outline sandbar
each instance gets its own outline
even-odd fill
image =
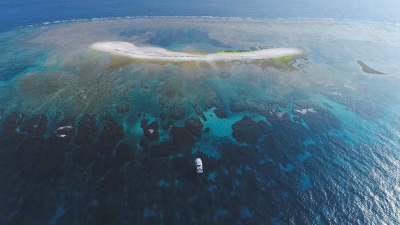
[[[292,48],[280,48],[264,49],[255,51],[235,53],[213,53],[204,55],[184,53],[180,52],[169,51],[163,48],[155,47],[138,47],[131,43],[125,42],[98,42],[91,45],[90,48],[98,51],[107,52],[111,54],[129,57],[139,59],[159,60],[168,61],[207,61],[230,60],[240,60],[269,59],[273,58],[297,55],[303,54],[300,50]]]

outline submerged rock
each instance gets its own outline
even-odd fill
[[[204,126],[201,122],[199,118],[195,117],[193,117],[185,121],[185,126],[198,138],[202,137],[201,136],[202,130]]]
[[[218,118],[223,119],[227,117],[228,116],[226,111],[225,110],[221,108],[218,108],[214,110],[214,112]]]
[[[359,60],[357,60],[357,62],[362,68],[362,69],[365,73],[374,74],[381,75],[385,75],[385,74],[381,72],[371,68],[372,67],[367,66],[363,61]]]
[[[232,125],[233,132],[232,135],[235,140],[239,142],[245,142],[248,144],[254,145],[257,144],[262,135],[266,134],[269,132],[269,128],[267,123],[264,121],[255,122],[252,118],[245,116],[243,119],[237,122]]]

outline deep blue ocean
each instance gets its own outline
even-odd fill
[[[0,0],[0,225],[40,225],[203,224],[271,224],[275,225],[298,224],[400,224],[400,0],[375,1],[341,0],[334,1],[296,0],[257,0],[253,1],[221,0],[134,1],[122,0]],[[129,42],[137,46],[151,46],[189,54],[206,54],[241,50],[250,51],[283,47],[299,49],[303,54],[268,59],[208,61],[164,61],[128,57],[92,48],[93,43],[111,41]],[[204,173],[196,174],[194,162],[197,157],[203,159]]]
[[[101,0],[96,1],[90,0],[84,0],[80,1],[68,0],[55,1],[51,0],[2,0],[0,3],[0,32],[8,30],[16,27],[55,21],[78,19],[107,18],[112,17],[139,16],[201,16],[255,18],[267,18],[271,19],[280,18],[332,18],[362,20],[379,21],[394,23],[400,23],[400,17],[398,10],[400,6],[400,2],[395,0],[385,0],[381,1],[375,0],[362,1],[354,0],[340,0],[332,1],[326,0],[317,2],[313,0],[293,0],[289,1],[273,0],[256,0],[252,1],[230,0],[223,0],[219,1],[209,0],[178,0],[170,1],[152,0],[146,1],[124,0],[117,0],[113,1]]]

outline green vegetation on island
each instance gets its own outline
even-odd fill
[[[207,62],[197,61],[163,61],[159,60],[139,59],[132,58],[121,56],[113,55],[110,59],[109,69],[114,69],[118,68],[132,64],[146,64],[163,66],[168,64],[178,66],[186,69],[205,68],[214,68],[212,67],[221,68],[230,68],[236,64],[251,64],[255,65],[264,69],[270,68],[274,68],[282,72],[292,72],[298,70],[293,65],[296,59],[303,58],[305,56],[292,56],[280,57],[271,59],[249,60],[251,61],[241,60],[217,60],[211,63]]]
[[[258,46],[260,47],[250,47],[250,49],[246,49],[230,50],[223,50],[214,52],[217,54],[228,53],[241,53],[257,51],[265,49],[270,49],[275,47],[268,46],[262,47]]]
[[[297,70],[298,69],[292,65],[299,59],[307,60],[307,55],[303,53],[304,54],[299,55],[295,55],[282,57],[279,57],[271,59],[266,59],[254,60],[254,64],[258,66],[263,68],[263,70],[269,68],[274,68],[282,72],[292,72]]]
[[[277,64],[286,63],[293,59],[294,58],[293,54],[292,56],[289,56],[274,58],[271,60],[275,61],[273,62]]]
[[[95,58],[100,56],[101,54],[101,52],[96,50],[93,50],[92,53],[92,57]]]
[[[226,53],[240,53],[251,52],[254,50],[224,50],[220,51],[216,51],[215,53],[217,54]]]

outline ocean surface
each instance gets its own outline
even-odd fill
[[[146,1],[124,0],[116,0],[112,1],[104,0],[82,0],[78,1],[72,0],[2,0],[0,3],[0,32],[12,29],[19,26],[24,26],[56,21],[83,19],[102,18],[134,16],[207,16],[220,17],[263,18],[273,19],[284,18],[327,18],[361,20],[376,21],[394,23],[400,23],[400,14],[398,13],[400,6],[400,2],[396,0],[369,0],[365,1],[353,0],[318,1],[312,0],[293,0],[289,1],[275,0],[254,0],[250,1],[234,0],[222,0],[218,1],[210,0],[178,0],[170,1],[150,0]]]
[[[142,2],[114,1],[97,1],[97,5],[88,1],[0,1],[0,224],[67,224],[372,224],[400,224],[400,48],[399,3],[392,1],[375,2],[335,1],[320,5],[307,1],[293,1],[283,4],[277,1],[244,3],[237,1]],[[132,59],[92,50],[89,45],[102,41],[127,41],[139,46],[157,46],[172,51],[203,54],[226,50],[285,47],[301,49],[304,55],[266,60],[248,60],[205,62],[169,62]],[[195,158],[203,159],[204,174],[195,174]]]

